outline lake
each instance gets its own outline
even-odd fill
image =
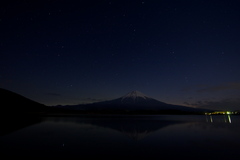
[[[89,159],[93,158],[104,159],[164,159],[168,158],[193,159],[239,159],[240,151],[240,116],[236,115],[180,115],[128,116],[114,115],[116,116],[94,116],[80,115],[78,116],[57,116],[15,118],[2,118],[1,123],[2,129],[0,139],[0,152],[1,156],[13,157],[14,156],[21,157],[44,158],[68,158]]]

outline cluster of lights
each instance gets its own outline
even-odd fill
[[[209,122],[213,123],[213,116],[210,115],[225,115],[227,116],[224,116],[224,121],[230,123],[232,123],[231,116],[233,114],[238,114],[238,112],[224,111],[215,111],[217,112],[213,112],[209,113],[211,112],[206,112],[205,115],[209,115],[210,116],[206,116],[210,118],[209,119],[207,118],[207,122]]]
[[[207,115],[223,115],[227,114],[228,115],[233,114],[237,114],[235,112],[227,111],[216,111],[214,112],[208,112],[204,114]]]

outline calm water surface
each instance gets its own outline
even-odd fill
[[[168,158],[201,159],[240,159],[240,116],[232,115],[204,116],[206,115],[161,115],[159,116],[78,116],[50,117],[32,118],[21,120],[21,118],[12,119],[6,118],[4,122],[9,125],[2,127],[0,139],[0,155],[10,157],[14,156],[23,157],[58,158],[69,158],[88,159],[92,158],[105,159],[164,159]],[[6,122],[11,121],[11,123]]]

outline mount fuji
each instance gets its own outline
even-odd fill
[[[185,106],[168,104],[157,100],[150,97],[138,91],[133,91],[119,98],[107,101],[98,102],[89,104],[72,105],[64,106],[57,106],[66,109],[75,110],[88,112],[107,113],[127,113],[132,114],[130,113],[137,114],[199,114],[210,111],[206,109],[194,108]]]

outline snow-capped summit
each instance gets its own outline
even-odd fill
[[[131,92],[126,95],[122,97],[122,100],[128,98],[136,99],[137,98],[141,98],[145,99],[149,98],[149,97],[138,91],[133,91]]]
[[[138,91],[134,91],[130,92],[124,96],[123,96],[119,98],[121,105],[135,105],[140,106],[145,105],[149,104],[147,105],[159,105],[159,103],[160,101],[158,101]],[[161,101],[162,104],[163,106],[163,104]]]

